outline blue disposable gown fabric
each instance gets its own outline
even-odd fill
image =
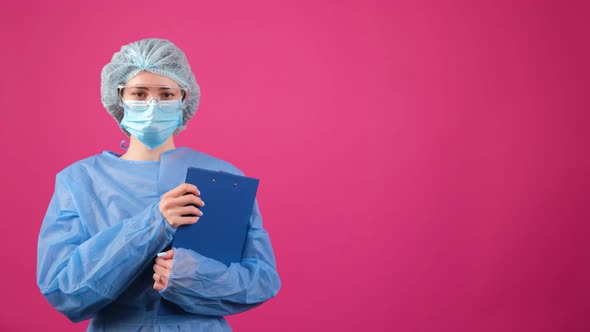
[[[37,283],[43,295],[59,311],[75,323],[93,317],[87,331],[232,331],[224,317],[250,309],[275,296],[281,287],[270,239],[263,226],[257,201],[254,206],[241,262],[228,266],[190,250],[176,248],[168,286],[160,292],[153,289],[153,266],[155,256],[170,244],[175,231],[159,212],[159,202],[162,195],[185,181],[187,167],[191,166],[243,175],[241,171],[224,161],[187,148],[178,148],[164,153],[159,161],[133,161],[120,159],[118,155],[107,151],[72,164],[56,176],[55,190],[42,225],[38,242]],[[158,308],[161,297],[177,304],[185,311],[177,314],[158,316]],[[206,203],[206,192],[200,195]]]

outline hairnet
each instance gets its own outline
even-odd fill
[[[101,77],[101,100],[105,108],[115,119],[119,124],[122,120],[124,113],[123,107],[119,105],[118,90],[118,85],[124,84],[143,70],[175,80],[182,87],[188,89],[188,99],[183,108],[183,124],[175,131],[175,135],[185,129],[188,122],[195,114],[200,100],[200,89],[192,72],[189,64],[183,51],[168,40],[153,38],[136,41],[122,47],[120,51],[114,54],[110,63],[106,64],[102,70]],[[131,135],[125,129],[121,128],[126,135]]]

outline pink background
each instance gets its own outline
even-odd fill
[[[262,179],[259,198],[266,228],[270,232],[283,285],[278,297],[251,311],[228,318],[236,331],[590,331],[589,170],[588,138],[589,6],[561,1],[334,1],[263,1],[113,1],[3,2],[0,9],[2,121],[1,220],[2,293],[0,331],[83,331],[87,323],[73,324],[51,307],[39,293],[35,280],[37,234],[53,189],[54,175],[72,162],[106,150],[121,151],[118,145],[123,135],[100,103],[100,70],[122,45],[146,37],[168,38],[185,51],[202,88],[202,105],[186,131],[177,138],[177,146],[189,146],[232,162],[248,174]]]

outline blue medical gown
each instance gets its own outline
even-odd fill
[[[56,175],[55,191],[42,224],[38,244],[37,281],[42,293],[54,307],[75,322],[94,317],[89,326],[88,331],[152,331],[220,331],[231,330],[223,316],[237,313],[250,309],[275,296],[281,286],[268,233],[262,228],[262,221],[257,202],[254,207],[241,262],[228,266],[190,250],[176,248],[168,286],[160,292],[153,290],[153,272],[154,256],[170,244],[175,231],[165,220],[159,210],[159,202],[162,195],[185,181],[187,167],[191,166],[242,174],[238,169],[226,162],[187,148],[179,148],[164,153],[159,161],[124,161],[110,151],[76,162]],[[158,317],[158,308],[161,297],[179,305],[185,312]],[[207,192],[202,192],[201,196],[206,203]]]

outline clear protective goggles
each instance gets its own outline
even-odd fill
[[[123,104],[123,100],[127,101],[131,101],[137,104],[143,102],[147,105],[155,101],[158,103],[164,101],[174,101],[183,100],[183,108],[188,98],[188,90],[182,87],[165,85],[135,84],[133,85],[120,85],[117,87],[118,91],[119,106]]]

